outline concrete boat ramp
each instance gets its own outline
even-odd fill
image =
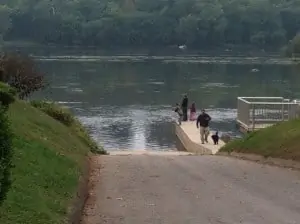
[[[300,202],[300,177],[299,172],[277,167],[271,167],[243,160],[220,156],[204,156],[198,155],[190,156],[130,155],[126,156],[108,155],[106,156],[92,156],[91,161],[91,171],[89,196],[83,214],[81,224],[191,224],[299,224],[300,216],[299,208]]]
[[[191,155],[195,154],[190,152],[176,151],[175,149],[173,150],[165,151],[161,151],[143,150],[132,150],[114,151],[110,151],[109,154],[111,156],[123,156],[140,155],[144,155],[161,156],[182,156]]]
[[[213,155],[217,153],[221,147],[226,144],[220,139],[218,145],[214,145],[213,141],[210,135],[214,133],[212,130],[208,138],[208,143],[201,144],[199,128],[198,130],[195,122],[184,122],[180,125],[177,123],[175,123],[175,132],[178,139],[183,147],[183,151],[179,151],[176,149],[172,149],[165,151],[156,151],[143,149],[137,150],[124,150],[110,151],[108,155],[117,156],[142,155],[165,156],[181,156],[198,154],[199,155]]]
[[[225,145],[225,143],[220,139],[218,145],[214,145],[211,135],[215,132],[210,131],[210,135],[208,138],[208,143],[204,144],[201,144],[199,128],[198,130],[195,122],[193,122],[187,121],[189,122],[184,122],[180,125],[176,123],[175,124],[175,132],[178,138],[187,152],[190,152],[203,155],[209,155],[216,154],[219,150],[221,147]]]
[[[215,154],[225,142],[220,142],[216,147],[209,138],[209,143],[202,145],[200,141],[200,134],[194,122],[186,122],[181,125],[175,124],[176,135],[186,150],[182,152],[170,149],[169,151],[138,150],[132,151],[111,151],[110,155],[100,156],[95,155],[90,158],[91,175],[89,182],[90,187],[88,200],[85,205],[81,224],[97,224],[101,223],[116,224],[181,224],[185,223],[194,224],[233,224],[237,223],[252,224],[298,224],[300,219],[299,207],[300,201],[300,176],[298,171],[269,166],[243,160],[220,156],[200,156],[208,154]]]

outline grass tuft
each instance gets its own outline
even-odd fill
[[[32,106],[39,109],[58,121],[62,123],[67,126],[70,126],[75,123],[75,119],[74,117],[69,110],[66,109],[61,107],[53,102],[41,101],[39,101],[35,100],[37,101],[32,101],[30,102]]]
[[[300,118],[295,120],[288,121],[286,122],[282,122],[267,128],[247,134],[244,138],[235,140],[230,142],[220,149],[221,152],[233,152],[253,154],[257,154],[265,157],[269,157],[285,159],[289,159],[297,161],[300,161]]]
[[[86,130],[82,125],[67,108],[64,108],[58,105],[53,102],[41,101],[31,101],[31,105],[34,107],[39,109],[51,117],[55,119],[65,125],[71,128],[71,130],[75,132],[82,141],[90,147],[91,152],[101,154],[106,154],[106,152],[103,148],[98,146],[96,142],[92,139]]]

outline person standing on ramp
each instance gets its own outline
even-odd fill
[[[201,143],[204,144],[204,140],[207,144],[208,143],[209,127],[209,122],[211,121],[211,117],[206,113],[204,109],[202,109],[201,114],[198,116],[196,124],[197,128],[199,128],[199,123],[200,125],[200,129]]]
[[[187,121],[188,119],[188,113],[187,115],[188,111],[188,99],[187,95],[184,95],[184,97],[182,101],[181,107],[183,112],[183,121]]]

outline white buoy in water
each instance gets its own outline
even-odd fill
[[[258,72],[260,70],[258,69],[254,68],[256,69],[252,69],[251,72]]]
[[[188,47],[185,45],[179,45],[178,48],[182,50],[186,49]]]

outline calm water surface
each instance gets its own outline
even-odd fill
[[[61,61],[38,61],[40,68],[47,74],[47,78],[51,84],[51,88],[41,94],[37,97],[51,99],[71,108],[78,117],[88,128],[95,140],[101,144],[108,150],[144,149],[155,150],[166,150],[175,148],[175,136],[172,123],[177,117],[172,111],[172,107],[175,103],[180,101],[183,93],[188,93],[190,101],[195,101],[198,109],[206,107],[213,120],[211,125],[212,129],[238,136],[235,125],[237,96],[282,96],[292,98],[300,98],[300,68],[292,65],[219,65],[177,62],[172,63],[156,60],[144,62],[113,62]],[[258,68],[259,72],[250,72],[254,68]]]

